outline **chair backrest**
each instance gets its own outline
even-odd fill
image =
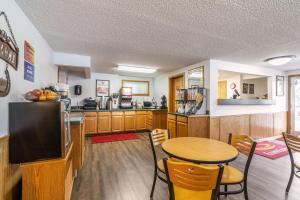
[[[161,145],[162,143],[170,138],[170,134],[168,129],[154,129],[150,134],[150,139],[154,146]]]
[[[246,182],[247,178],[247,177],[251,161],[255,152],[255,147],[256,149],[257,142],[247,135],[234,134],[230,133],[228,143],[235,147],[240,153],[245,155],[248,156],[244,171],[244,178]]]
[[[239,152],[247,156],[248,156],[252,153],[251,152],[254,142],[255,144],[254,140],[247,135],[231,134],[230,132],[228,143],[235,147]]]
[[[149,133],[149,137],[152,151],[153,155],[155,168],[157,168],[157,159],[156,155],[155,146],[161,145],[162,143],[170,138],[170,133],[168,129],[154,129],[153,131]]]
[[[296,152],[300,152],[300,137],[296,135],[292,134],[287,134],[283,133],[283,136],[287,146],[290,150],[292,150]]]
[[[179,188],[187,190],[195,191],[210,192],[209,199],[217,199],[220,184],[224,168],[220,165],[209,165],[211,166],[203,165],[199,165],[191,163],[184,162],[174,161],[164,158],[164,164],[166,171],[166,173],[171,199],[176,199],[176,188]],[[200,198],[203,200],[205,199]]]

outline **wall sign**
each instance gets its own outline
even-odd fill
[[[24,43],[24,79],[29,81],[34,82],[35,68],[35,51],[33,47],[26,41]]]
[[[110,85],[110,81],[108,80],[96,80],[96,97],[107,96],[109,96]]]
[[[7,96],[10,90],[11,82],[10,83],[10,78],[8,68],[9,65],[13,67],[16,71],[18,67],[19,50],[10,25],[6,14],[2,11],[0,13],[0,17],[4,17],[6,23],[9,30],[11,36],[8,36],[6,32],[0,27],[0,59],[5,62],[0,62],[0,97],[2,97]]]
[[[284,96],[284,76],[276,76],[276,96]]]

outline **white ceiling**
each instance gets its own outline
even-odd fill
[[[211,58],[260,66],[273,67],[261,61],[269,57],[295,53],[299,58],[284,66],[276,68],[286,70],[300,69],[300,1],[294,0],[182,0],[65,0],[15,0],[39,30],[55,51],[88,55],[92,56],[92,67],[93,71],[109,73],[116,73],[113,69],[117,64],[132,64],[154,66],[158,67],[160,72],[166,72]]]

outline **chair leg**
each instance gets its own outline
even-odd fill
[[[157,170],[155,170],[154,175],[153,183],[151,191],[150,198],[152,200],[153,198],[154,191],[156,183],[157,175]]]
[[[244,194],[245,200],[246,200],[250,199],[248,197],[247,185],[247,182],[244,182]]]
[[[227,192],[228,190],[228,186],[226,185],[224,185],[224,191]],[[229,195],[225,194],[225,198],[226,197]]]
[[[290,176],[288,184],[286,189],[286,193],[288,193],[290,189],[294,176],[294,166],[290,166],[292,167]]]

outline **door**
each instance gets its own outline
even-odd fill
[[[187,123],[182,122],[178,122],[177,120],[177,137],[187,137],[188,135],[188,127]]]
[[[97,133],[97,117],[86,117],[85,120],[85,133],[89,134],[90,133]]]
[[[219,81],[218,84],[218,99],[227,99],[227,82],[226,80],[224,81]]]
[[[112,116],[112,132],[119,132],[124,131],[124,116],[122,115],[120,116]]]
[[[170,102],[169,100],[170,104],[170,110],[171,112],[175,112],[177,111],[176,94],[176,90],[181,89],[185,88],[184,87],[184,77],[183,75],[178,77],[172,78],[171,78],[169,83],[171,84],[169,90],[170,88]]]
[[[299,132],[300,134],[300,76],[294,76],[289,79],[289,122],[289,126],[290,132]]]
[[[170,136],[171,138],[175,138],[176,136],[176,122],[177,121],[168,119],[167,124],[167,128],[168,128],[170,132]]]
[[[98,133],[107,133],[111,132],[111,116],[109,115],[104,115],[102,116],[98,116]]]
[[[139,130],[145,130],[146,128],[146,123],[147,115],[136,115],[136,129]]]
[[[125,116],[125,130],[128,131],[134,131],[136,128],[136,116],[134,115],[129,115]]]

